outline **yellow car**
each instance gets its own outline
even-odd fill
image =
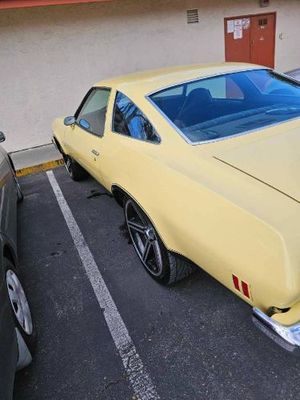
[[[74,180],[80,180],[88,172],[106,188],[124,208],[126,223],[135,249],[144,267],[153,278],[165,284],[171,284],[188,275],[192,270],[194,264],[200,266],[233,292],[252,306],[255,324],[290,351],[300,347],[300,119],[300,85],[295,81],[264,67],[235,63],[225,63],[216,65],[198,65],[171,68],[139,73],[100,82],[90,89],[73,117],[55,119],[53,126],[53,139],[64,158],[67,170]]]

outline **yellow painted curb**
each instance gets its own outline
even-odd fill
[[[59,160],[55,160],[47,162],[41,164],[23,168],[16,171],[16,176],[18,177],[22,177],[27,175],[36,173],[53,169],[61,166],[65,164],[64,163],[63,159],[57,159]]]

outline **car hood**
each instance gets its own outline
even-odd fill
[[[296,128],[282,133],[267,137],[262,137],[254,142],[242,144],[234,148],[215,155],[215,158],[245,173],[277,190],[299,202],[300,202],[300,128]]]

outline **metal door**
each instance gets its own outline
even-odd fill
[[[248,62],[263,65],[274,68],[275,38],[275,26],[276,16],[275,12],[270,14],[264,14],[260,15],[225,18],[225,57],[226,61],[239,62]]]
[[[250,45],[251,49],[251,62],[257,64],[264,65],[273,68],[274,66],[274,60],[275,28],[275,14],[265,15],[255,16],[251,17],[251,41]]]

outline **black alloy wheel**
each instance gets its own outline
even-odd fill
[[[186,260],[175,255],[167,250],[150,220],[142,210],[131,198],[126,198],[124,205],[124,211],[126,224],[135,250],[143,265],[149,274],[156,280],[164,284],[171,284],[182,279],[188,275],[193,271],[193,267],[191,263]]]

